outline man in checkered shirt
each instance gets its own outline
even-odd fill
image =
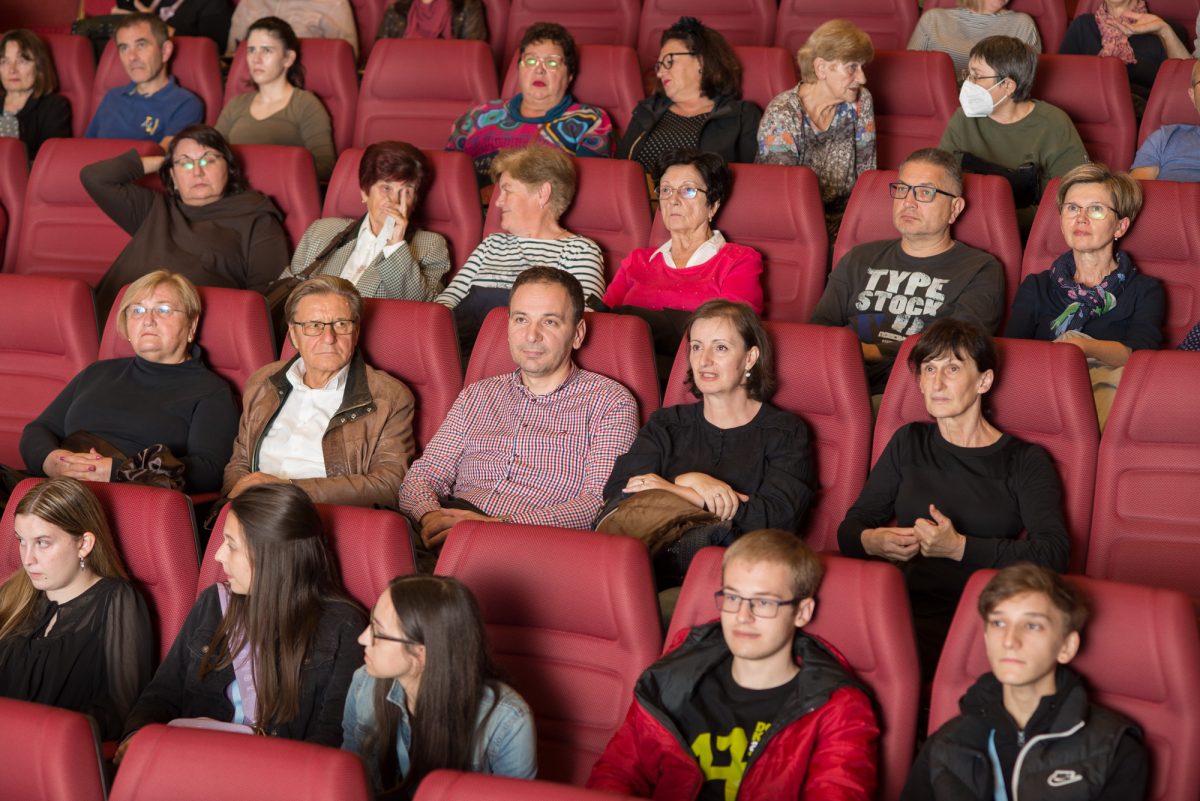
[[[629,450],[637,429],[637,404],[629,392],[615,380],[578,368],[571,359],[572,351],[580,347],[586,334],[583,291],[571,273],[546,266],[526,269],[514,283],[509,297],[508,344],[517,370],[472,383],[461,392],[439,430],[410,469],[399,491],[399,508],[419,526],[420,544],[430,549],[438,548],[455,522],[474,519],[589,529],[602,504],[602,490],[617,457]]]

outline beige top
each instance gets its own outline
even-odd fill
[[[287,106],[263,120],[254,119],[249,110],[256,93],[251,92],[235,96],[221,112],[215,128],[232,144],[271,144],[300,146],[310,151],[314,159],[318,180],[327,182],[333,169],[336,157],[332,136],[330,116],[318,97],[307,90],[295,89]]]

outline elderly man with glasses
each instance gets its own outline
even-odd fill
[[[289,340],[299,353],[290,359],[270,363],[251,376],[244,392],[244,408],[231,460],[225,469],[223,491],[231,499],[254,484],[294,482],[317,503],[366,506],[392,505],[415,452],[412,424],[415,397],[403,383],[366,365],[357,347],[363,300],[352,284],[340,277],[321,275],[301,283],[290,295],[285,308]]]
[[[934,319],[946,317],[975,322],[991,334],[1000,322],[1004,301],[1004,277],[1001,265],[994,256],[954,240],[949,229],[965,208],[961,173],[956,157],[945,151],[930,148],[915,151],[901,165],[897,181],[890,184],[893,223],[902,238],[861,244],[847,253],[836,265],[810,322],[832,326],[850,326],[860,340],[872,396],[882,394],[899,348],[907,336],[922,332]]]

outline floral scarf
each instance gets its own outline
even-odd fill
[[[1119,251],[1114,255],[1118,266],[1097,285],[1093,287],[1084,286],[1075,281],[1075,263],[1073,253],[1069,251],[1056,259],[1051,268],[1051,277],[1058,287],[1066,306],[1050,325],[1056,338],[1069,330],[1080,330],[1092,319],[1111,311],[1116,305],[1120,295],[1139,271],[1125,252]]]
[[[1102,45],[1098,55],[1105,56],[1115,56],[1126,64],[1136,64],[1137,60],[1129,43],[1128,38],[1116,25],[1117,18],[1108,11],[1106,2],[1101,1],[1094,14],[1101,35]],[[1146,0],[1138,0],[1130,10],[1136,13],[1147,13]]]

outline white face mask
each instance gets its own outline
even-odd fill
[[[986,117],[993,113],[996,105],[991,95],[990,91],[970,81],[965,81],[960,89],[959,101],[966,117],[977,118]]]

